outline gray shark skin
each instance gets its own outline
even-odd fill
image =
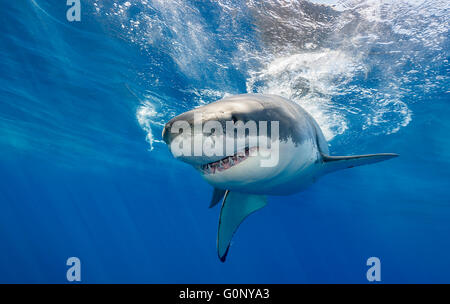
[[[257,153],[249,153],[253,150],[262,151],[266,148],[262,146],[233,146],[232,153],[219,156],[174,156],[178,159],[192,165],[214,189],[210,204],[210,208],[222,201],[219,223],[217,242],[218,255],[221,261],[225,261],[232,237],[243,220],[252,213],[264,207],[267,203],[266,195],[288,195],[302,191],[324,174],[347,168],[388,160],[399,155],[393,153],[347,156],[330,156],[325,138],[318,124],[300,105],[278,96],[257,94],[243,94],[228,97],[184,113],[171,119],[165,126],[162,136],[173,154],[171,145],[178,136],[192,137],[199,132],[195,127],[195,116],[201,114],[201,126],[210,121],[217,121],[223,128],[223,134],[205,133],[200,129],[204,138],[223,135],[224,139],[231,134],[225,132],[227,122],[244,122],[255,121],[278,122],[278,134],[274,137],[271,128],[267,126],[267,138],[278,141],[278,161],[275,165],[266,167],[261,165],[264,156]],[[180,121],[187,121],[192,131],[187,134],[172,132],[173,124]],[[244,144],[249,145],[248,133]]]

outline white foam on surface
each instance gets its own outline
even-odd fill
[[[313,0],[315,7],[300,1],[282,1],[276,0],[237,2],[226,0],[215,1],[215,27],[210,26],[211,20],[197,7],[182,1],[142,0],[120,1],[107,8],[101,0],[93,0],[97,13],[116,21],[124,37],[151,55],[152,48],[163,49],[192,86],[179,91],[188,96],[189,103],[168,96],[157,99],[147,98],[136,111],[137,122],[147,133],[147,139],[152,147],[164,122],[173,114],[212,102],[230,93],[244,93],[226,85],[233,80],[228,72],[234,69],[246,76],[245,85],[247,91],[281,95],[302,105],[318,122],[328,140],[347,134],[363,133],[367,135],[394,134],[409,124],[413,116],[408,104],[442,88],[448,83],[448,75],[439,74],[436,67],[448,65],[444,44],[448,38],[450,2],[445,0],[424,1],[420,0]],[[254,34],[246,34],[240,26],[245,17],[255,23]],[[234,51],[223,50],[223,45],[234,46]],[[149,83],[157,91],[160,84]],[[153,62],[148,65],[159,65]]]
[[[152,130],[151,126],[157,116],[157,112],[154,109],[154,108],[153,104],[148,101],[146,101],[139,106],[136,112],[136,115],[138,122],[143,130],[147,133],[146,140],[149,142],[150,146],[150,152],[154,149],[153,145],[155,141]]]
[[[268,63],[264,69],[252,72],[247,82],[247,91],[254,92],[279,95],[289,99],[295,101],[307,110],[316,120],[321,127],[327,140],[331,140],[335,135],[344,133],[348,128],[345,116],[333,106],[331,98],[334,94],[339,94],[341,86],[363,68],[358,62],[343,53],[343,52],[326,49],[318,52],[306,52],[278,58]]]

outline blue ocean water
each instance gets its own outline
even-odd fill
[[[291,1],[81,1],[81,22],[68,22],[66,1],[1,1],[0,26],[0,283],[65,283],[68,257],[80,258],[84,283],[365,283],[368,257],[380,257],[382,283],[425,283],[450,281],[450,187],[449,28],[449,1]],[[312,114],[323,129],[334,155],[395,152],[401,157],[382,163],[341,171],[324,177],[304,192],[286,197],[269,197],[269,205],[247,219],[236,234],[226,263],[220,263],[216,253],[216,236],[219,208],[207,209],[212,189],[190,166],[174,160],[159,136],[165,122],[175,115],[226,96],[246,92],[274,93],[296,101]]]

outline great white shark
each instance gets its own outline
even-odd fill
[[[264,207],[267,203],[266,195],[288,195],[302,191],[324,174],[347,168],[384,161],[399,155],[390,153],[344,156],[330,156],[327,142],[317,122],[298,104],[280,96],[256,94],[244,94],[228,97],[194,109],[172,118],[165,126],[162,135],[171,152],[176,158],[193,166],[208,183],[214,187],[210,208],[222,201],[217,236],[217,249],[220,260],[225,261],[232,237],[243,220],[252,213]],[[228,123],[264,122],[277,122],[275,134],[273,125],[266,126],[266,139],[272,145],[262,145],[252,140],[250,132],[240,134],[246,139],[239,144],[229,140],[231,136],[235,139],[236,133],[224,131]],[[194,137],[202,133],[202,143],[209,140],[213,143],[219,141],[223,144],[223,154],[214,155],[199,153],[192,155],[181,154],[176,151],[175,141],[182,139],[189,139],[195,142]],[[267,159],[271,152],[277,152],[276,162],[269,166],[260,165]],[[189,130],[182,132],[178,126],[182,123]],[[260,137],[261,124],[254,124]],[[213,126],[206,130],[200,127],[209,124]]]

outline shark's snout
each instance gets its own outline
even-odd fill
[[[191,129],[194,123],[194,111],[190,111],[179,115],[173,118],[168,122],[166,123],[162,132],[162,137],[165,143],[169,146],[173,142],[174,138],[183,132],[183,128],[187,126]]]
[[[173,139],[171,135],[171,125],[170,123],[166,123],[162,132],[162,138],[166,144],[170,146],[171,143]]]

